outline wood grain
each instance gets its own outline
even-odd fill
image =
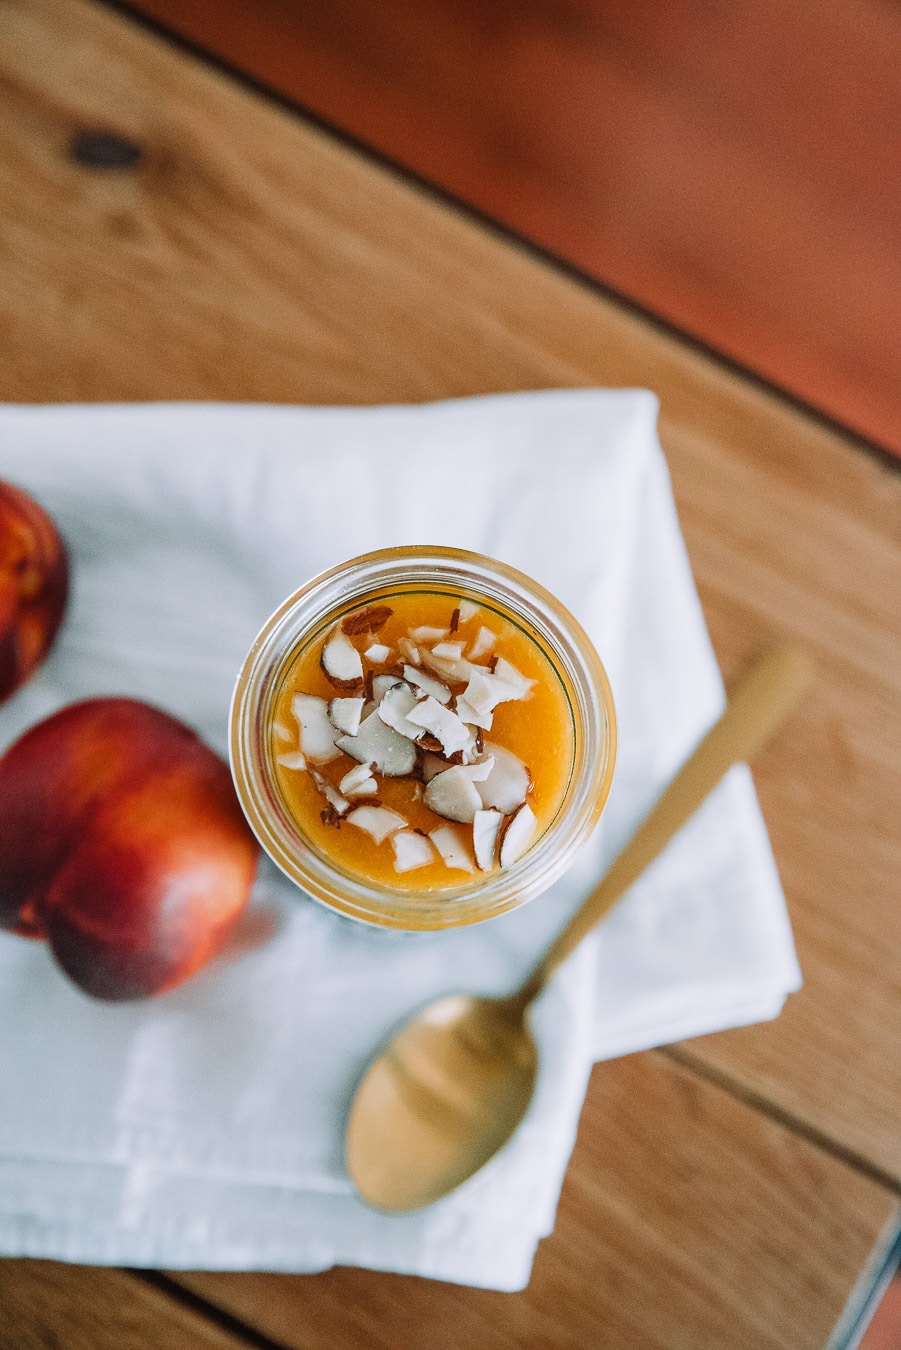
[[[453,193],[839,419],[901,452],[901,359],[896,338],[901,304],[901,138],[901,12],[880,0],[819,0],[815,12],[802,0],[746,0],[742,5],[696,0],[670,7],[651,0],[519,0],[517,4],[463,0],[291,0],[134,0],[135,5]]]
[[[545,386],[646,385],[661,395],[661,428],[692,563],[717,651],[727,677],[772,634],[799,636],[818,659],[819,681],[801,715],[760,760],[756,776],[787,893],[807,984],[776,1023],[683,1047],[703,1076],[719,1075],[728,1093],[659,1055],[601,1067],[594,1076],[556,1233],[543,1247],[528,1294],[511,1298],[357,1272],[296,1279],[205,1277],[194,1285],[274,1333],[313,1346],[320,1314],[335,1335],[401,1344],[407,1325],[442,1325],[433,1296],[465,1346],[491,1326],[494,1345],[559,1345],[586,1327],[610,1327],[611,1344],[807,1345],[820,1342],[896,1204],[901,1086],[897,1071],[897,780],[901,764],[898,578],[901,483],[884,465],[788,405],[353,152],[104,9],[76,0],[8,0],[0,11],[0,326],[4,339],[0,396],[15,400],[252,399],[307,403],[409,401]],[[119,131],[143,148],[134,169],[102,173],[70,158],[73,136],[96,126]],[[528,1313],[545,1339],[524,1340]]]
[[[247,1342],[242,1336],[232,1336],[199,1313],[195,1313],[164,1292],[128,1274],[114,1270],[69,1266],[53,1262],[21,1259],[0,1261],[0,1345],[5,1350],[100,1350],[204,1350],[246,1350]]]
[[[718,1346],[737,1350],[821,1350],[872,1245],[873,1233],[891,1214],[884,1191],[804,1141],[658,1055],[646,1054],[596,1066],[553,1237],[540,1246],[529,1289],[513,1296],[345,1268],[314,1276],[192,1274],[174,1277],[293,1350],[355,1350],[362,1338],[374,1350],[427,1350],[445,1344],[460,1349],[584,1350],[589,1346],[627,1346],[632,1350]]]

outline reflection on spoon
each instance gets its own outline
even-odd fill
[[[558,967],[660,853],[693,814],[733,764],[751,758],[777,730],[810,681],[810,660],[795,648],[780,645],[765,655],[740,682],[722,716],[698,745],[597,886],[567,924],[521,987],[505,999],[455,995],[438,1000],[409,1022],[372,1063],[358,1086],[349,1117],[346,1145],[348,1171],[362,1198],[377,1208],[392,1212],[414,1211],[445,1196],[474,1174],[506,1143],[529,1108],[537,1074],[539,1057],[524,1014]]]

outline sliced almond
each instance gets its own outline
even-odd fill
[[[500,850],[500,866],[504,869],[509,868],[525,854],[533,837],[537,824],[537,819],[528,804],[523,804],[515,814],[504,832]]]
[[[516,701],[525,696],[534,681],[523,681],[523,677],[519,677],[519,682],[515,683],[483,668],[474,666],[466,688],[458,699],[458,711],[461,700],[469,708],[474,709],[478,716],[483,718],[491,714],[496,707],[503,702]],[[479,720],[476,725],[481,725],[487,730],[490,726]]]
[[[470,776],[471,767],[455,765],[432,777],[426,787],[424,797],[425,805],[446,819],[463,823],[471,823],[477,811],[482,810],[482,801]]]
[[[427,697],[416,704],[407,716],[408,721],[434,735],[442,745],[445,755],[449,756],[459,750],[464,751],[472,746],[473,738],[472,733],[458,716],[431,696]]]
[[[423,783],[427,786],[428,784],[435,775],[444,771],[448,768],[448,762],[436,753],[424,752],[421,762],[421,774]]]
[[[454,682],[466,682],[471,672],[471,663],[464,659],[453,660],[435,656],[432,652],[424,649],[419,660],[413,662],[413,664],[422,664],[442,679]]]
[[[372,688],[373,702],[377,706],[389,689],[398,683],[398,676],[386,673],[382,673],[373,677],[372,682]]]
[[[392,615],[393,611],[390,607],[382,605],[374,605],[348,615],[341,624],[342,631],[348,635],[355,635],[366,632],[373,633],[378,631]]]
[[[345,774],[339,783],[339,790],[348,797],[352,797],[376,794],[378,785],[372,774],[372,766],[368,764],[359,764]]]
[[[386,776],[404,776],[411,773],[416,762],[417,751],[414,743],[391,728],[380,718],[376,709],[362,720],[357,736],[340,736],[336,742],[337,747],[361,763],[374,765],[376,771]]]
[[[321,655],[321,665],[329,680],[340,689],[357,689],[362,685],[364,672],[360,654],[345,633],[339,628],[334,630],[325,643]]]
[[[304,770],[308,768],[306,756],[302,752],[298,750],[285,753],[277,756],[277,762],[287,768],[294,770]]]
[[[405,661],[416,666],[420,664],[421,657],[419,648],[408,637],[400,637],[397,642],[398,650]]]
[[[365,701],[362,697],[339,697],[331,700],[328,705],[328,713],[329,719],[337,731],[352,736],[358,733]]]
[[[367,659],[374,664],[383,664],[389,659],[392,649],[384,644],[379,643],[375,643],[365,649],[364,654]]]
[[[308,759],[316,763],[324,763],[338,756],[339,751],[336,747],[334,738],[335,732],[328,716],[328,706],[326,700],[314,695],[300,693],[293,695],[291,707],[300,727],[301,749]]]
[[[412,685],[424,693],[432,696],[441,704],[446,705],[450,702],[452,695],[451,690],[442,682],[426,672],[408,663],[404,668],[404,678]]]
[[[418,626],[410,629],[408,636],[413,642],[421,644],[439,642],[448,636],[449,629],[445,627]]]
[[[479,728],[484,731],[491,731],[493,718],[493,712],[480,712],[467,703],[463,696],[459,696],[456,700],[454,710],[464,723],[470,726]]]
[[[386,725],[412,741],[422,734],[422,727],[409,719],[407,715],[417,706],[417,697],[415,691],[404,680],[396,682],[386,691],[377,708],[377,714]]]
[[[527,695],[537,681],[526,677],[504,658],[500,656],[495,663],[493,671],[495,678],[517,691],[514,697],[523,698]]]
[[[469,840],[459,825],[444,825],[430,831],[428,836],[448,867],[471,873],[475,870],[475,862]]]
[[[432,655],[442,660],[453,661],[457,661],[462,657],[464,646],[463,642],[441,641],[431,648]]]
[[[469,660],[477,660],[492,651],[496,640],[496,634],[485,626],[481,626],[468,652]]]
[[[460,698],[477,713],[490,713],[500,700],[496,687],[496,679],[486,670],[479,668],[473,668],[468,683]]]
[[[365,805],[353,807],[345,817],[348,823],[352,824],[369,834],[376,843],[381,843],[393,833],[406,827],[407,823],[404,817],[386,807]]]
[[[344,816],[350,806],[350,802],[320,773],[316,769],[310,768],[310,774],[318,789],[329,804],[339,816]]]
[[[395,871],[402,873],[422,867],[432,862],[435,856],[433,846],[428,838],[411,830],[400,830],[390,837],[395,856]]]
[[[473,817],[473,841],[476,863],[480,870],[489,871],[494,866],[497,849],[497,841],[504,818],[503,814],[495,808],[479,809]]]
[[[477,783],[477,790],[485,808],[495,807],[508,816],[516,811],[526,800],[531,784],[531,775],[527,767],[515,754],[503,747],[486,741],[482,751],[484,759],[492,758],[493,762],[491,770],[486,779]]]

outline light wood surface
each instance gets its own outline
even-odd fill
[[[121,1271],[69,1266],[54,1262],[19,1259],[0,1262],[0,1344],[6,1350],[111,1350],[246,1350],[246,1340],[216,1325],[208,1316],[191,1310],[160,1287]]]
[[[459,1343],[520,1346],[604,1343],[656,1346],[718,1343],[712,1328],[729,1327],[728,1345],[818,1347],[896,1212],[901,1183],[898,866],[901,484],[886,464],[493,233],[109,10],[77,0],[7,0],[0,13],[0,326],[4,339],[0,397],[26,401],[199,398],[328,403],[407,401],[542,386],[645,385],[661,395],[661,427],[687,544],[716,649],[727,678],[772,636],[800,638],[818,661],[814,689],[789,731],[759,758],[755,775],[789,902],[806,984],[775,1023],[683,1045],[679,1063],[662,1051],[595,1071],[555,1234],[542,1245],[533,1283],[524,1296],[497,1296],[352,1271],[312,1277],[196,1276],[194,1288],[260,1326],[293,1326],[291,1345],[313,1346],[323,1308],[346,1343],[398,1344],[432,1297],[456,1319]],[[67,154],[74,133],[99,125],[136,138],[144,152],[135,169],[109,174],[79,166]],[[525,1330],[524,1307],[539,1321],[543,1341]],[[672,1169],[657,1165],[662,1138],[672,1147]]]

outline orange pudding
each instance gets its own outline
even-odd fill
[[[379,594],[327,618],[290,661],[274,703],[269,743],[276,782],[288,810],[311,845],[353,876],[396,890],[434,893],[513,865],[542,837],[563,804],[573,769],[575,737],[573,715],[567,691],[536,632],[495,605],[466,592],[429,589]]]

